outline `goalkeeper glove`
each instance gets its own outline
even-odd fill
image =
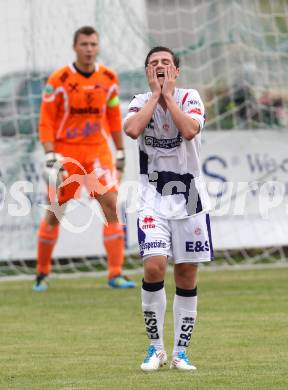
[[[125,171],[124,170],[125,164],[125,155],[123,150],[121,149],[120,149],[116,151],[116,169],[121,172]]]
[[[52,152],[48,152],[45,156],[45,163],[44,174],[43,172],[44,179],[48,185],[51,185],[57,188],[68,176],[68,175],[67,171],[63,168],[64,159],[62,155],[58,153]]]

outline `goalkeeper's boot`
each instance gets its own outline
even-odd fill
[[[37,291],[38,292],[47,290],[48,288],[47,282],[45,280],[47,276],[47,274],[41,273],[36,276],[36,278],[35,283],[32,288],[33,291]]]
[[[126,276],[119,275],[109,279],[108,283],[109,287],[113,288],[124,289],[131,288],[135,288],[136,286],[135,282],[128,279]]]
[[[170,367],[170,369],[176,369],[185,371],[190,370],[196,370],[196,367],[192,365],[192,364],[184,351],[182,351],[177,354],[177,355],[173,357]]]
[[[148,348],[146,357],[140,367],[143,371],[155,371],[167,363],[167,355],[165,351],[161,350],[156,350],[156,348],[152,345],[151,344]]]

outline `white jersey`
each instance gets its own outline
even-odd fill
[[[199,155],[201,140],[201,132],[189,141],[185,139],[178,130],[169,111],[165,112],[161,106],[157,104],[151,119],[145,130],[138,138],[140,163],[140,173],[139,200],[138,211],[144,211],[147,215],[151,214],[168,219],[182,219],[202,212],[206,212],[210,209],[208,195],[201,171]],[[176,88],[174,96],[177,104],[181,110],[199,122],[201,130],[204,124],[204,106],[198,92],[193,89],[180,89]],[[136,114],[146,104],[152,93],[148,92],[134,96],[128,108],[128,112],[125,121],[131,116]]]

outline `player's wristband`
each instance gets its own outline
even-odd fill
[[[125,166],[125,156],[124,151],[120,149],[116,151],[116,169],[120,171],[123,171]]]
[[[125,159],[125,154],[123,150],[122,149],[118,149],[116,152],[116,160],[121,160]]]

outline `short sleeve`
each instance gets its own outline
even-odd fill
[[[45,102],[50,102],[54,101],[56,97],[57,81],[55,74],[51,74],[53,75],[50,75],[47,81],[42,94],[42,101]]]
[[[204,105],[198,92],[199,91],[193,90],[187,90],[184,95],[182,99],[182,106],[183,112],[184,112],[194,119],[197,120],[200,126],[201,131],[203,127],[205,122],[205,112]]]
[[[134,96],[128,106],[128,111],[126,116],[124,119],[124,123],[130,117],[134,115],[142,109],[146,102],[145,97],[145,95],[141,94]]]

